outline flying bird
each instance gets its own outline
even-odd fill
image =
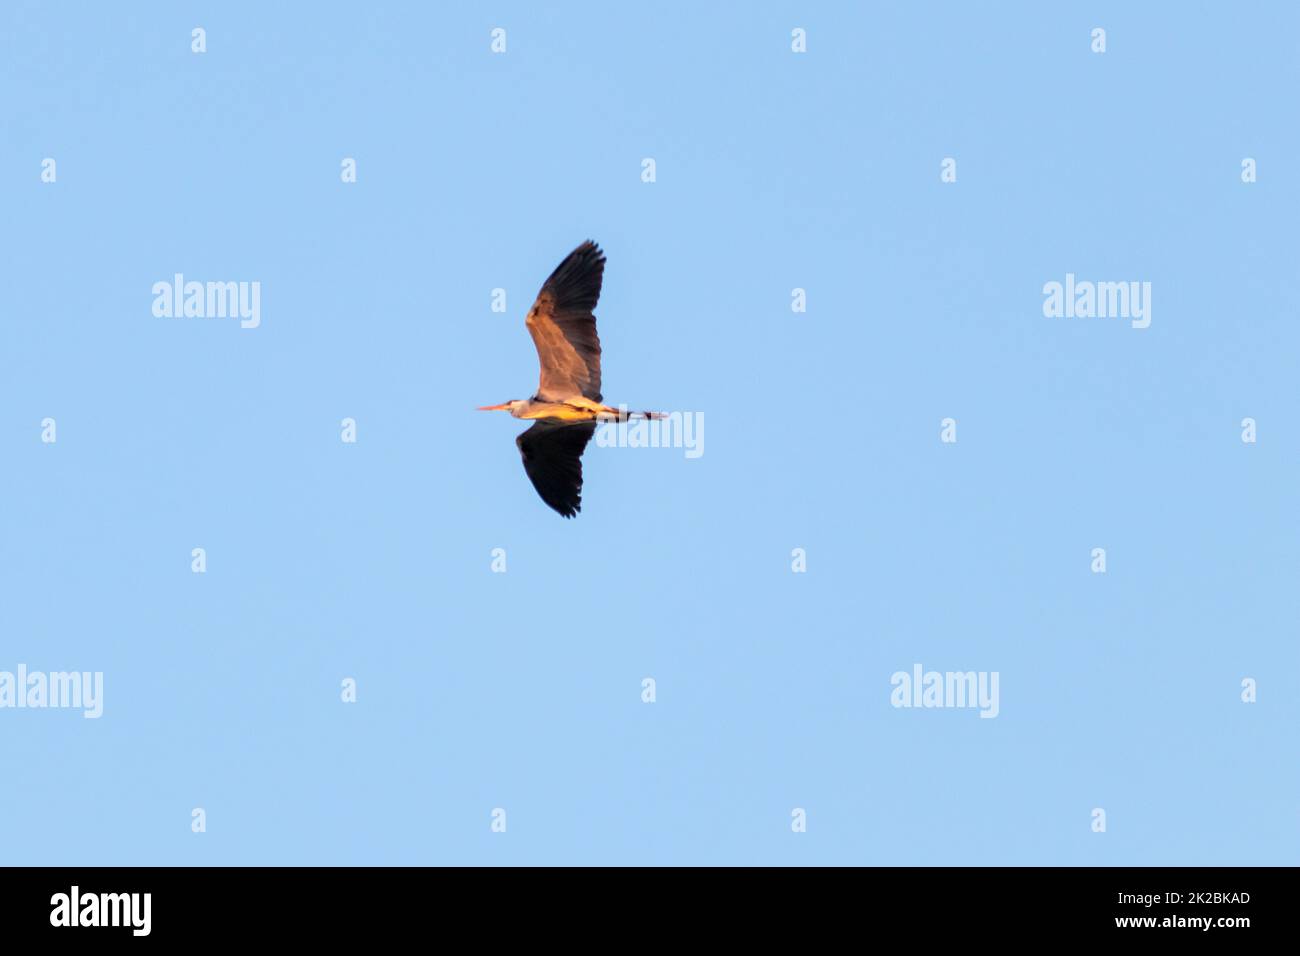
[[[526,317],[526,325],[536,347],[540,364],[540,383],[533,397],[478,408],[483,411],[506,410],[515,418],[533,420],[534,424],[515,439],[526,473],[542,500],[566,519],[580,512],[583,480],[581,458],[599,422],[627,422],[631,417],[663,418],[659,412],[628,413],[601,403],[601,350],[594,312],[601,290],[606,256],[594,242],[586,241],[569,254],[546,280]]]

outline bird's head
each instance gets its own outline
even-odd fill
[[[502,404],[479,407],[477,410],[483,411],[504,410],[509,411],[513,415],[516,409],[525,403],[521,400],[511,400]]]

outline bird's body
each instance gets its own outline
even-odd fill
[[[658,413],[632,413],[603,404],[601,392],[601,350],[594,313],[603,282],[604,255],[595,243],[587,241],[572,252],[546,280],[525,321],[536,346],[541,367],[538,391],[532,398],[483,407],[479,410],[507,410],[515,418],[535,421],[534,425],[515,439],[529,477],[544,502],[565,517],[572,517],[580,511],[582,480],[581,457],[599,421],[624,422],[635,416],[658,418]]]
[[[625,422],[634,417],[659,418],[662,414],[655,412],[629,412],[625,409],[614,408],[582,397],[576,397],[564,402],[548,402],[536,397],[524,400],[518,400],[499,406],[486,407],[479,410],[508,410],[514,418],[529,420],[549,420],[559,422],[580,422],[591,421]]]
[[[605,418],[616,420],[620,411],[579,396],[564,402],[552,402],[534,398],[507,403],[507,409],[514,418],[529,420],[537,420],[546,419],[564,422],[590,421]]]

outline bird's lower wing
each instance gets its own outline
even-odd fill
[[[550,507],[568,519],[580,511],[583,480],[581,458],[596,428],[596,423],[562,424],[546,421],[539,421],[515,438],[526,473],[543,501]]]

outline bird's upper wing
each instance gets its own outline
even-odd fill
[[[526,319],[526,325],[536,345],[541,368],[538,398],[549,401],[562,401],[581,395],[596,402],[601,401],[601,349],[593,311],[600,296],[605,258],[603,253],[595,243],[587,241],[570,253],[545,282]]]
[[[540,420],[516,438],[526,473],[544,502],[566,518],[572,517],[580,511],[582,482],[581,457],[596,428],[596,422],[564,424]]]

